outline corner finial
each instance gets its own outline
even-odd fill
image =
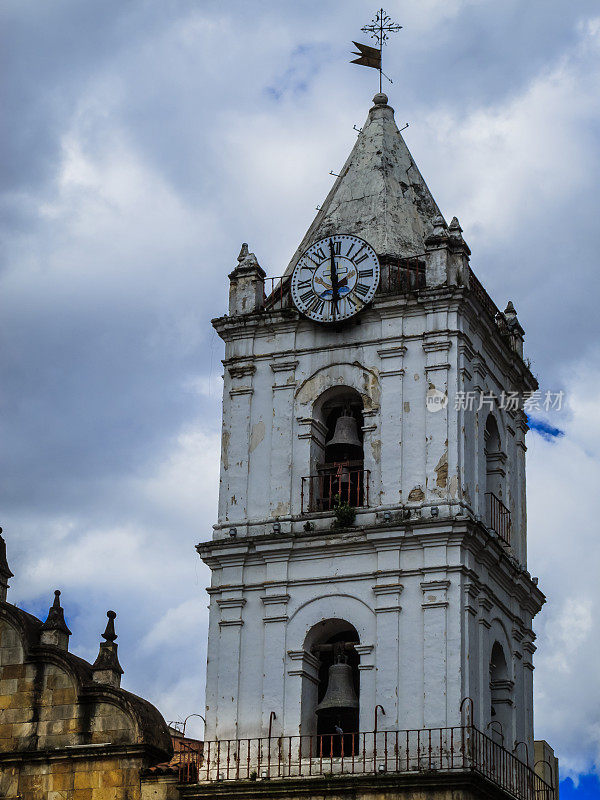
[[[499,324],[501,328],[505,326],[506,331],[511,335],[513,349],[523,358],[523,346],[524,330],[519,322],[516,310],[512,301],[509,300],[503,313],[497,315],[500,319]]]
[[[463,229],[460,225],[458,218],[454,216],[451,221],[450,226],[449,224],[449,229],[451,233],[457,236],[461,234]]]
[[[259,264],[255,254],[249,251],[248,244],[244,242],[237,259],[238,263],[234,269],[229,275],[230,282],[229,303],[229,316],[253,313],[262,307],[265,293],[265,280],[266,274]]]
[[[92,667],[93,673],[92,672],[93,680],[97,683],[106,684],[115,687],[119,687],[123,671],[120,665],[117,654],[118,645],[115,642],[117,637],[114,627],[114,620],[117,614],[113,611],[107,611],[108,622],[102,637],[106,640],[101,642],[98,656]]]
[[[435,237],[446,236],[447,225],[442,215],[438,213],[432,221],[433,227],[433,231],[432,235]]]
[[[508,328],[511,333],[523,333],[523,330],[519,322],[516,310],[512,301],[509,300],[502,316]]]
[[[64,617],[64,611],[60,603],[60,590],[56,589],[54,593],[54,600],[52,605],[49,609],[48,616],[41,628],[40,640],[41,644],[50,645],[66,650],[71,632],[66,624]]]
[[[8,565],[6,553],[6,544],[4,539],[2,536],[2,529],[0,526],[0,600],[6,601],[7,591],[9,587],[8,581],[13,575]]]
[[[388,104],[388,97],[384,92],[379,92],[374,95],[373,100],[374,105],[379,106],[384,106]]]
[[[116,613],[110,609],[107,613],[108,621],[104,632],[101,636],[108,642],[114,642],[118,638],[116,632],[115,633],[114,621],[116,617]]]

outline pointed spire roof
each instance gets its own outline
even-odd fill
[[[336,233],[350,233],[365,239],[380,256],[404,257],[424,254],[424,241],[433,229],[433,220],[441,214],[395,122],[393,109],[387,103],[388,97],[380,92],[373,98],[374,106],[370,109],[367,120],[341,172],[289,264],[287,272],[291,271],[306,248],[318,239]]]

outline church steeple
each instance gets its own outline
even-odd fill
[[[373,98],[374,104],[351,152],[340,174],[304,237],[287,270],[291,271],[306,248],[320,238],[342,231],[358,236],[369,242],[379,256],[402,258],[423,254],[425,250],[425,239],[433,231],[433,219],[441,213],[418,168],[394,120],[394,109],[388,105],[387,95],[380,93]]]
[[[526,741],[532,753],[532,617],[544,600],[526,570],[525,423],[521,410],[505,408],[493,399],[533,391],[536,385],[521,358],[512,307],[502,316],[468,267],[470,251],[457,218],[446,224],[399,131],[386,95],[378,94],[347,162],[303,240],[276,292],[262,296],[263,272],[244,246],[233,274],[230,313],[212,321],[225,343],[222,451],[218,519],[212,540],[197,547],[212,572],[207,683],[206,740],[250,739],[275,736],[303,736],[308,748],[345,731],[372,731],[374,708],[385,708],[385,731],[439,730],[463,724],[464,697],[472,698],[472,719],[481,731],[501,727],[509,751],[516,741]],[[468,397],[491,399],[487,406],[464,403]],[[325,692],[337,698],[323,715]],[[344,710],[346,721],[338,720],[332,709]]]

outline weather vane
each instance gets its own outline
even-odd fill
[[[383,72],[382,67],[382,58],[383,46],[389,38],[389,34],[398,32],[403,26],[393,23],[389,15],[381,8],[377,13],[369,25],[365,25],[361,30],[366,33],[370,33],[372,38],[375,38],[380,48],[376,48],[353,41],[353,44],[358,48],[359,52],[353,53],[360,57],[350,62],[355,64],[362,65],[374,68],[379,71],[379,91],[382,92],[382,76],[385,76],[392,84],[392,79]]]

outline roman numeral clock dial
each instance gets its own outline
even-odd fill
[[[299,260],[292,275],[291,290],[293,301],[300,312],[314,321],[327,323],[345,320],[357,313],[372,300],[379,283],[380,267],[377,255],[369,244],[356,236],[345,234],[338,234],[317,241],[306,250]]]

